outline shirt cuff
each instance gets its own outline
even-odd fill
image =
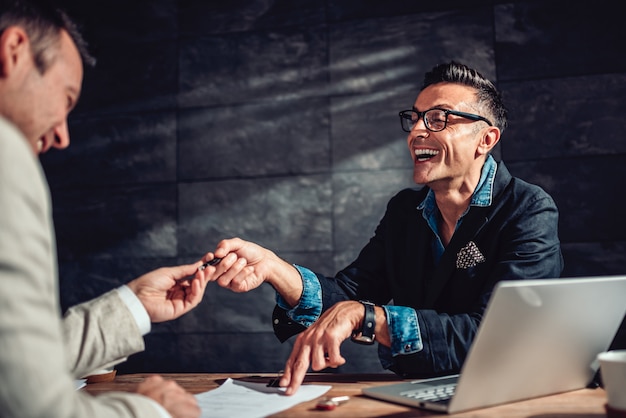
[[[423,345],[416,311],[412,308],[400,306],[384,305],[383,308],[385,312],[387,319],[391,342],[391,352],[392,356],[417,353],[423,349]]]
[[[302,279],[303,287],[302,295],[297,305],[292,308],[282,297],[277,291],[276,296],[276,302],[279,307],[285,310],[288,317],[294,321],[307,327],[313,324],[319,317],[322,311],[322,301],[321,286],[317,277],[312,271],[300,266],[294,265],[300,274]]]
[[[120,297],[128,308],[136,322],[142,336],[143,336],[149,333],[151,329],[151,323],[150,318],[144,306],[132,290],[127,285],[123,285],[116,289]]]

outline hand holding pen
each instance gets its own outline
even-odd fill
[[[214,258],[211,260],[206,262],[199,267],[198,270],[201,271],[205,270],[208,266],[214,266],[218,264],[223,259],[221,258]]]
[[[198,272],[198,263],[169,267],[163,267],[145,274],[127,283],[127,287],[136,295],[145,308],[152,323],[163,322],[177,318],[191,310],[201,302],[208,280],[205,274]]]
[[[209,266],[214,266],[218,264],[223,259],[221,258],[214,258],[204,263],[200,266],[199,266],[194,274],[190,276],[177,280],[178,282],[182,282],[191,281],[195,278],[195,274],[199,271],[203,271]]]

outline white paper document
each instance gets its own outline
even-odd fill
[[[267,387],[265,383],[255,383],[245,382],[228,378],[219,388],[195,395],[202,410],[201,418],[261,418],[290,408],[300,403],[314,399],[326,393],[332,387],[327,385],[301,385],[296,394],[289,396],[284,395],[284,388]]]

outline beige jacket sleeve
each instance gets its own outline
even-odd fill
[[[144,340],[131,313],[121,299],[117,291],[113,290],[91,301],[70,308],[66,313],[63,320],[64,337],[68,352],[69,367],[75,377],[82,377],[96,370],[113,366],[124,361],[130,355],[144,350]]]
[[[117,360],[142,346],[133,321],[126,318],[115,295],[110,294],[78,307],[67,315],[65,336],[60,313],[55,241],[53,230],[49,192],[41,166],[22,136],[12,125],[0,117],[0,414],[3,418],[56,417],[68,418],[125,417],[155,417],[158,413],[148,398],[128,393],[114,393],[96,397],[74,389],[74,377],[93,367]]]

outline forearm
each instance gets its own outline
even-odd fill
[[[298,305],[303,292],[303,283],[299,272],[293,265],[288,263],[275,255],[268,262],[268,264],[270,271],[267,275],[266,282],[270,284],[280,295],[289,306],[293,307]]]

